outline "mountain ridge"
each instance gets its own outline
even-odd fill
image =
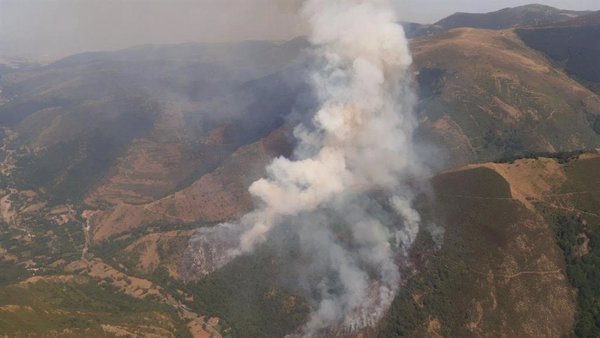
[[[432,24],[423,24],[405,23],[404,25],[407,29],[407,35],[412,38],[436,34],[456,28],[473,28],[499,30],[525,26],[534,26],[552,22],[573,19],[571,18],[589,14],[592,11],[575,11],[558,9],[550,6],[537,4],[531,4],[515,7],[510,7],[487,13],[475,13],[457,12]]]

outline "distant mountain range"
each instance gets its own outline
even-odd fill
[[[431,25],[424,24],[404,23],[407,28],[407,35],[410,37],[415,37],[434,34],[456,28],[473,28],[498,30],[524,26],[532,26],[567,20],[591,13],[588,11],[572,11],[557,9],[549,6],[534,4],[510,8],[506,8],[498,11],[487,13],[456,13]]]

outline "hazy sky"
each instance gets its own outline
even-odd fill
[[[194,41],[218,41],[260,39],[285,39],[302,33],[302,26],[294,12],[301,0],[0,0],[0,55],[29,54],[35,56],[47,53],[51,59],[80,51],[114,49],[147,43],[176,43]],[[508,0],[395,0],[401,20],[429,23],[458,11],[475,12],[486,12],[528,3],[532,1]],[[600,10],[600,0],[544,0],[538,2],[562,8]]]

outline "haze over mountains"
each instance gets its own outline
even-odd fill
[[[564,21],[588,14],[592,11],[575,11],[563,10],[544,5],[533,4],[510,8],[506,8],[498,11],[487,13],[456,13],[448,17],[442,19],[432,24],[427,24],[407,23],[407,36],[414,37],[431,34],[456,28],[473,28],[499,30],[512,28],[520,26],[534,26],[548,23],[553,24],[559,21]]]
[[[312,45],[300,37],[291,41],[143,46],[118,51],[77,54],[44,66],[0,63],[0,123],[2,127],[0,224],[0,336],[79,336],[84,335],[282,337],[302,327],[313,304],[278,273],[290,268],[279,250],[296,242],[268,242],[251,255],[240,257],[208,277],[196,269],[194,253],[187,248],[195,229],[236,220],[255,205],[247,186],[265,174],[265,166],[276,156],[290,157],[295,145],[292,129],[318,102],[307,80]],[[424,223],[407,261],[402,263],[403,285],[384,321],[361,332],[335,332],[340,336],[565,336],[591,337],[600,332],[598,293],[600,206],[597,177],[600,142],[600,12],[565,11],[537,4],[482,14],[457,13],[432,25],[405,24],[414,60],[413,85],[418,94],[416,135],[426,155],[434,158],[435,175],[416,203]],[[345,241],[349,235],[342,229],[335,235]]]

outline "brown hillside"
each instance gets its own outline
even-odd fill
[[[163,224],[187,224],[199,222],[217,222],[235,219],[249,210],[252,206],[252,201],[247,189],[250,184],[264,174],[265,167],[273,157],[285,153],[289,143],[284,129],[279,129],[266,138],[256,143],[240,148],[216,170],[203,176],[188,187],[175,193],[148,204],[134,205],[122,202],[115,206],[94,216],[92,223],[95,240],[102,240],[114,235],[130,231],[145,225],[158,223]]]
[[[418,78],[422,96],[420,111],[425,133],[438,141],[447,156],[448,165],[462,165],[473,161],[486,162],[509,155],[537,151],[560,151],[600,147],[600,134],[594,131],[594,119],[600,115],[600,98],[556,68],[541,54],[529,48],[511,31],[489,31],[470,29],[458,29],[437,36],[414,40],[412,47],[419,73]]]

